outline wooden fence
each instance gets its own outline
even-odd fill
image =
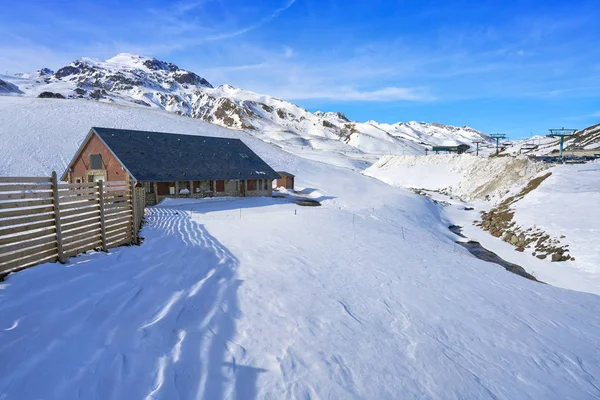
[[[143,188],[135,188],[131,182],[59,183],[55,171],[51,177],[0,177],[0,273],[30,266],[44,262],[64,262],[69,257],[94,249],[100,249],[106,251],[110,248],[138,241],[137,234],[142,221],[144,210]]]

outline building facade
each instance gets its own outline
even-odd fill
[[[151,205],[157,204],[165,198],[195,198],[229,196],[272,196],[272,181],[281,176],[276,172],[239,139],[220,138],[155,132],[126,130],[105,128],[92,128],[63,175],[62,180],[71,183],[105,181],[133,181],[137,187],[144,187],[146,204]]]

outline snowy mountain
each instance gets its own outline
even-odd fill
[[[564,144],[564,150],[569,155],[592,155],[600,152],[600,123],[575,132],[575,136],[566,138]],[[546,136],[534,136],[534,137],[514,142],[504,150],[504,154],[523,154],[541,156],[556,154],[559,150],[559,139]]]
[[[490,140],[484,133],[468,127],[456,127],[436,123],[414,122],[390,124],[381,124],[374,121],[362,122],[352,121],[341,113],[325,112],[312,113],[294,104],[271,96],[263,95],[225,85],[214,87],[205,79],[192,72],[184,70],[171,63],[133,54],[123,53],[105,61],[88,58],[81,58],[55,71],[43,68],[33,73],[24,73],[5,78],[5,85],[12,84],[11,89],[0,89],[0,93],[22,93],[26,96],[84,99],[156,108],[199,119],[233,129],[246,130],[265,141],[285,147],[292,146],[299,149],[314,150],[326,149],[342,153],[355,153],[359,159],[361,155],[402,154],[423,154],[427,146],[469,144],[478,139]]]

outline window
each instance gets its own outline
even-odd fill
[[[154,193],[154,186],[152,182],[146,182],[145,185],[145,192],[148,193]]]
[[[103,169],[102,155],[100,154],[91,154],[90,157],[90,169],[96,170]]]
[[[216,191],[219,192],[224,192],[225,190],[225,184],[224,180],[217,180],[216,183]]]
[[[247,189],[248,191],[252,191],[257,190],[257,180],[248,180],[247,183]]]
[[[263,182],[263,190],[268,190],[268,186],[269,180],[265,179]]]

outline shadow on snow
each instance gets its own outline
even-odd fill
[[[0,293],[0,383],[0,397],[31,398],[43,397],[66,398],[193,398],[216,399],[227,398],[250,399],[256,396],[258,375],[266,370],[243,365],[246,349],[233,341],[240,312],[237,293],[242,281],[235,278],[239,261],[200,224],[193,222],[187,214],[158,207],[149,208],[147,223],[142,233],[146,238],[143,246],[120,249],[107,255],[99,253],[73,259],[69,265],[44,264],[9,277]]]

